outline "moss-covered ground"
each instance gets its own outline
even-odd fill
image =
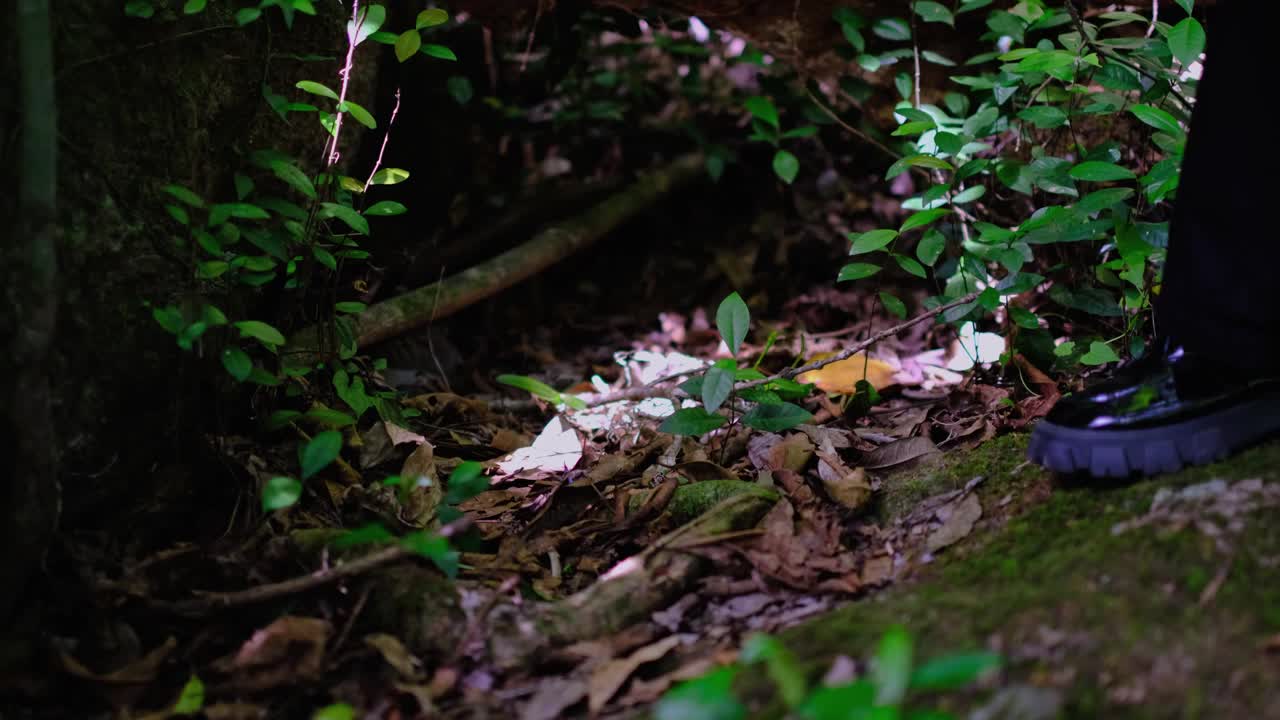
[[[1255,448],[1225,462],[1125,484],[1084,484],[1056,478],[1025,462],[1026,435],[1009,435],[990,442],[972,452],[951,454],[935,465],[887,478],[880,500],[880,519],[891,522],[927,495],[956,488],[980,475],[984,519],[969,537],[894,586],[785,632],[782,638],[817,676],[839,655],[867,658],[884,629],[902,624],[915,636],[919,658],[974,649],[994,649],[1006,657],[1006,667],[993,687],[1024,684],[1055,688],[1062,699],[1064,718],[1280,718],[1280,564],[1280,508],[1242,506],[1234,532],[1221,517],[1206,517],[1214,526],[1156,524],[1116,534],[1115,525],[1145,515],[1160,488],[1176,489],[1213,479],[1280,481],[1280,442]],[[742,681],[748,697],[765,698],[760,676],[749,673]],[[982,701],[983,692],[938,700],[964,707]]]

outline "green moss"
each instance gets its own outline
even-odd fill
[[[876,507],[878,519],[885,523],[898,519],[927,497],[960,488],[976,477],[984,478],[980,488],[980,494],[997,498],[1044,478],[1043,472],[1028,463],[1026,457],[1026,434],[1012,434],[995,438],[972,451],[945,455],[941,461],[928,461],[901,471],[888,473],[884,479]]]
[[[1280,523],[1273,522],[1275,509],[1249,513],[1229,555],[1196,529],[1141,528],[1114,535],[1113,526],[1148,512],[1155,491],[1212,479],[1280,478],[1280,443],[1256,448],[1226,462],[1120,486],[1053,485],[1038,468],[1021,466],[1025,436],[1010,436],[887,483],[883,513],[897,518],[910,509],[910,498],[951,489],[983,474],[983,507],[991,509],[994,500],[1013,494],[1007,517],[996,517],[921,573],[920,577],[784,632],[782,638],[817,676],[838,653],[866,657],[885,628],[902,623],[916,636],[920,657],[984,647],[999,647],[1011,661],[1007,680],[1055,685],[1064,691],[1067,717],[1265,717],[1280,712],[1280,701],[1271,690],[1277,660],[1258,651],[1259,642],[1280,629]],[[758,701],[771,696],[763,677],[749,672],[742,681],[748,695]],[[1218,582],[1216,594],[1202,596]]]
[[[755,483],[738,480],[708,480],[682,485],[678,487],[666,509],[676,524],[684,524],[693,520],[724,499],[746,493],[772,502],[779,497],[777,491]],[[653,491],[648,491],[634,494],[628,501],[628,512],[636,512],[644,503]]]

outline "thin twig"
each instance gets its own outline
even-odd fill
[[[810,100],[825,114],[845,130],[878,149],[896,161],[901,159],[902,155],[888,146],[868,134],[864,131],[850,125],[838,116],[835,112],[819,99],[811,89],[806,89]]]
[[[833,363],[847,359],[865,350],[878,342],[952,309],[976,300],[980,293],[973,292],[947,303],[939,306],[899,324],[872,334],[866,339],[830,357],[818,360],[797,368],[789,368],[769,377],[759,380],[748,382],[735,388],[739,391],[763,385],[781,379],[790,379],[807,372],[819,369]]]
[[[348,33],[348,47],[343,67],[339,74],[342,80],[339,96],[339,100],[334,119],[334,125],[331,137],[325,146],[325,156],[326,168],[332,168],[339,161],[338,145],[345,112],[341,109],[346,101],[350,77],[354,62],[354,54],[358,38],[368,13],[367,8],[363,16],[360,12],[359,0],[353,0],[352,21],[351,29]]]
[[[367,192],[383,162],[384,154],[389,140],[389,136],[398,114],[401,103],[401,90],[398,86],[395,92],[395,104],[392,111],[386,132],[385,132],[377,159],[364,186],[364,191]]]

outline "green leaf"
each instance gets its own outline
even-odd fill
[[[698,407],[680,409],[666,418],[659,428],[660,432],[677,435],[699,436],[716,429],[725,424],[727,418],[717,414],[708,413],[704,408]]]
[[[1075,208],[1080,211],[1089,214],[1111,207],[1125,200],[1134,194],[1133,189],[1121,187],[1101,189],[1088,194],[1083,197],[1076,203]]]
[[[302,416],[307,419],[311,420],[321,425],[333,427],[343,427],[355,425],[356,419],[345,413],[322,406],[318,406],[310,409]]]
[[[331,99],[335,101],[339,100],[339,96],[332,90],[320,83],[307,80],[297,82],[295,87],[308,93]]]
[[[1001,657],[997,654],[986,652],[949,655],[932,660],[916,668],[911,674],[909,686],[912,691],[927,691],[959,689],[973,682],[985,674],[1001,665]]]
[[[793,708],[799,706],[807,693],[807,682],[805,676],[793,654],[777,638],[761,633],[754,633],[744,641],[740,654],[741,661],[752,664],[761,662],[765,663],[768,676],[778,690],[785,704]]]
[[[184,686],[170,711],[174,715],[194,715],[202,710],[205,698],[205,686],[199,677],[193,674]]]
[[[1037,105],[1023,110],[1018,113],[1018,117],[1031,123],[1038,129],[1051,129],[1066,125],[1068,120],[1068,114],[1057,107],[1046,105]]]
[[[164,209],[174,220],[183,225],[188,225],[190,221],[189,216],[186,210],[180,206],[171,204],[165,204]]]
[[[276,160],[271,162],[271,169],[276,176],[310,199],[316,199],[317,195],[314,185],[311,180],[304,172],[291,162],[284,160]]]
[[[945,249],[946,239],[942,233],[936,230],[930,230],[924,234],[916,248],[916,256],[926,266],[933,267]]]
[[[448,21],[449,15],[444,9],[432,8],[420,12],[416,19],[415,28],[419,30],[436,26],[443,24]]]
[[[852,238],[853,241],[849,253],[851,255],[864,254],[882,249],[898,237],[899,231],[887,229],[881,229],[860,234]]]
[[[276,476],[270,479],[263,488],[262,495],[262,506],[264,511],[269,512],[289,507],[295,504],[302,494],[302,484],[292,477]]]
[[[903,254],[893,253],[892,257],[904,271],[921,278],[928,278],[927,271],[914,259]]]
[[[312,716],[312,720],[355,720],[356,716],[355,710],[351,705],[344,703],[339,703],[327,706],[316,711]]]
[[[735,698],[732,683],[739,669],[735,666],[725,666],[696,679],[681,683],[669,691],[655,704],[653,712],[655,720],[745,720],[747,711],[745,706]]]
[[[784,402],[775,404],[758,405],[743,416],[741,421],[748,427],[767,432],[778,432],[812,421],[813,415],[801,407],[791,403]]]
[[[348,100],[338,105],[337,110],[348,114],[358,122],[371,130],[377,127],[376,119],[367,110],[357,103]]]
[[[145,0],[131,0],[124,5],[124,14],[128,17],[135,17],[143,19],[148,19],[153,17],[155,9],[152,3]]]
[[[445,502],[449,504],[455,505],[472,498],[489,487],[489,480],[483,474],[484,466],[478,461],[463,461],[451,472],[447,481],[447,491]]]
[[[945,6],[940,3],[929,0],[917,0],[914,4],[915,13],[927,22],[932,22],[943,23],[954,26],[954,18],[950,10]]]
[[[184,4],[183,9],[183,13],[187,15],[196,14],[203,11],[207,4],[207,0],[187,0]]]
[[[215,225],[222,224],[228,218],[234,217],[239,219],[260,220],[270,219],[270,215],[266,210],[256,205],[248,203],[236,202],[238,203],[223,203],[215,205],[210,209],[210,216],[209,225]]]
[[[398,202],[388,200],[376,203],[364,211],[364,216],[393,216],[403,214],[407,212],[407,207]]]
[[[850,263],[840,269],[836,282],[850,281],[862,279],[874,275],[880,271],[881,267],[878,265],[867,263]]]
[[[180,332],[185,328],[186,324],[182,314],[180,310],[173,306],[167,306],[162,308],[154,308],[152,312],[153,317],[160,326],[171,334],[176,334]]]
[[[1033,330],[1040,328],[1038,317],[1033,313],[1022,308],[1010,305],[1009,309],[1010,317],[1018,327]]]
[[[951,210],[944,208],[936,208],[915,213],[904,222],[899,231],[899,232],[904,233],[917,228],[929,225],[950,213]]]
[[[893,714],[898,708],[875,708],[875,686],[864,678],[851,683],[834,686],[825,686],[815,689],[806,699],[799,709],[799,716],[808,720],[845,720],[851,718],[863,718],[867,720],[895,720],[898,716]],[[874,714],[883,709],[887,712],[880,715]],[[913,715],[908,720],[920,720]]]
[[[797,175],[799,170],[799,160],[794,154],[786,150],[779,149],[775,153],[772,164],[775,174],[784,182],[788,184],[792,183]]]
[[[884,39],[892,41],[903,41],[911,39],[910,25],[905,21],[900,18],[892,17],[894,18],[883,18],[875,22],[872,28],[874,34]]]
[[[1121,166],[1112,163],[1097,161],[1087,161],[1075,165],[1069,172],[1070,177],[1076,180],[1096,182],[1118,181],[1135,179],[1136,175],[1130,170]]]
[[[722,301],[716,310],[716,326],[722,338],[732,355],[736,356],[747,334],[750,321],[750,311],[746,304],[737,292],[733,292]]]
[[[1193,17],[1188,16],[1172,28],[1166,38],[1171,52],[1181,63],[1185,67],[1197,61],[1205,48],[1206,40],[1206,34],[1202,24]]]
[[[368,221],[351,207],[336,203],[326,202],[321,204],[320,217],[325,218],[333,217],[342,221],[359,234],[369,235]]]
[[[264,322],[251,320],[237,322],[232,324],[239,330],[242,337],[251,337],[258,340],[265,345],[271,348],[284,345],[287,341],[281,332],[272,326]]]
[[[985,185],[974,185],[965,189],[954,195],[951,199],[952,204],[958,205],[965,204],[975,201],[983,197],[987,191]]]
[[[230,347],[223,350],[221,357],[222,364],[229,374],[238,381],[242,382],[247,379],[253,367],[250,357],[240,348]]]
[[[1090,346],[1090,349],[1080,358],[1080,362],[1087,365],[1101,365],[1117,361],[1120,359],[1114,351],[1107,343],[1100,341],[1093,341]]]
[[[885,292],[880,292],[878,296],[886,310],[893,315],[904,320],[907,316],[907,309],[904,303],[895,296]]]
[[[732,392],[734,384],[734,372],[718,366],[712,366],[706,371],[702,385],[701,392],[704,409],[709,413],[715,413],[729,397]]]
[[[333,463],[340,453],[343,442],[342,433],[336,430],[329,430],[317,434],[310,440],[302,450],[300,459],[302,480],[306,480]]]
[[[350,44],[358,45],[379,29],[385,21],[386,15],[386,8],[380,5],[368,5],[360,7],[359,23],[358,27],[355,19],[348,21],[347,26],[347,33]]]
[[[744,106],[752,116],[770,125],[775,128],[779,128],[779,117],[776,107],[770,98],[761,96],[755,96],[749,98],[744,102]]]
[[[550,402],[558,404],[562,401],[562,394],[543,382],[527,376],[510,374],[502,374],[495,378],[497,382],[526,391]]]
[[[205,207],[205,203],[200,197],[190,190],[182,186],[170,184],[163,187],[162,190],[172,196],[176,199],[192,207],[199,208]]]
[[[397,39],[394,45],[395,54],[399,62],[403,63],[416,54],[421,47],[422,43],[421,37],[417,29],[410,29],[400,34]]]
[[[466,105],[474,97],[474,89],[471,82],[467,77],[460,75],[453,75],[446,79],[446,87],[452,98],[460,105]]]
[[[1168,112],[1150,105],[1136,105],[1129,111],[1142,122],[1156,129],[1179,138],[1185,133],[1175,118]]]
[[[1194,0],[1174,0],[1189,16],[1193,10]]]
[[[258,8],[244,8],[239,10],[235,14],[235,19],[238,25],[243,26],[255,21],[261,17],[262,11]]]
[[[422,53],[431,57],[452,61],[457,61],[458,58],[452,50],[442,45],[434,44],[423,44],[421,50]]]
[[[876,704],[881,705],[899,705],[902,701],[910,682],[913,650],[913,640],[903,627],[894,627],[887,631],[882,637],[872,663],[870,678],[876,688]]]
[[[393,185],[401,183],[408,179],[410,175],[409,171],[398,168],[383,168],[374,174],[370,182],[371,185]]]
[[[368,307],[365,303],[353,301],[343,301],[335,303],[334,307],[336,312],[348,314],[357,314],[362,312]]]
[[[912,167],[924,167],[929,169],[948,170],[954,169],[950,163],[930,155],[917,154],[902,158],[893,164],[886,173],[886,179],[891,179],[907,171]]]

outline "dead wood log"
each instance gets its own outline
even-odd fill
[[[613,634],[667,606],[681,595],[707,570],[708,562],[690,549],[714,540],[719,536],[754,527],[776,502],[776,493],[746,492],[723,500],[693,521],[666,535],[645,551],[622,562],[603,578],[589,587],[558,602],[529,610],[512,605],[503,605],[494,610],[488,635],[491,655],[498,667],[513,668],[525,665],[550,648]]]
[[[372,305],[354,318],[357,344],[365,348],[452,314],[536,274],[593,243],[646,210],[673,191],[700,176],[705,165],[701,153],[690,153],[648,173],[583,213],[541,231],[527,242],[488,261],[440,281]],[[295,333],[285,353],[291,363],[312,358],[321,351],[319,328],[313,326]]]

